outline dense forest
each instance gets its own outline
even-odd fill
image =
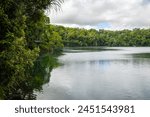
[[[55,60],[51,55],[55,55],[61,52],[63,46],[61,38],[58,33],[53,30],[49,24],[50,22],[49,18],[44,14],[45,10],[54,8],[55,10],[59,9],[64,0],[2,0],[0,3],[0,99],[35,99],[35,95],[33,93],[34,90],[41,90],[42,84],[49,80],[47,78],[50,70],[57,65],[53,65]]]
[[[54,30],[59,33],[59,34],[62,38],[64,45],[65,46],[70,47],[83,46],[126,46],[124,47],[131,46],[150,46],[150,29],[141,29],[135,28],[137,29],[129,30],[128,29],[117,31],[105,30],[99,29],[101,30],[90,29],[90,30],[75,28],[68,28],[61,26],[53,26]]]

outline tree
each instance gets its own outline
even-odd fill
[[[71,28],[60,26],[54,26],[56,30],[62,38],[63,42],[65,46],[72,46],[70,47],[79,46],[150,46],[150,29],[140,29],[126,30],[128,29],[118,31],[102,30],[96,31],[98,30],[90,29],[90,30],[75,28]]]
[[[41,41],[46,42],[45,37],[47,36],[44,30],[46,29],[48,22],[49,19],[45,16],[44,11],[48,8],[55,8],[56,10],[61,7],[60,6],[63,1],[64,0],[4,0],[0,2],[0,81],[1,79],[0,86],[0,99],[31,99],[33,91],[35,87],[32,87],[32,85],[34,77],[31,76],[31,71],[38,56],[41,48],[40,47],[36,42],[37,39],[41,39]],[[37,33],[33,32],[36,31]]]

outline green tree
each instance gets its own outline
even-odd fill
[[[49,19],[45,16],[44,11],[45,10],[49,8],[55,8],[56,10],[61,7],[60,6],[63,1],[64,0],[8,0],[4,0],[0,2],[0,81],[1,79],[0,86],[0,99],[31,99],[34,88],[32,85],[34,77],[31,76],[31,72],[30,72],[33,68],[36,60],[39,55],[40,50],[41,46],[37,44],[36,40],[42,40],[40,41],[45,42],[50,39],[44,37],[47,37],[45,29],[47,29],[47,27]]]

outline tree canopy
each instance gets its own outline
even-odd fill
[[[101,30],[89,29],[91,30],[76,28],[69,28],[61,26],[54,26],[56,31],[57,31],[62,38],[64,45],[65,46],[69,46],[73,47],[78,46],[126,46],[150,46],[150,29],[140,29],[126,30],[128,29],[116,31],[107,30],[99,29]]]
[[[33,85],[35,77],[33,77],[31,72],[35,65],[35,63],[40,53],[47,52],[53,54],[57,51],[61,51],[62,46],[63,47],[62,43],[61,38],[57,33],[50,29],[49,22],[50,21],[48,17],[44,14],[44,10],[53,8],[58,9],[61,5],[63,1],[64,0],[4,0],[0,2],[0,82],[0,99],[31,99],[32,95],[34,89],[36,89],[35,85]]]

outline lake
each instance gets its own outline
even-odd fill
[[[58,58],[60,63],[62,63],[62,65],[52,70],[49,83],[43,85],[43,92],[37,94],[37,99],[40,100],[141,100],[145,100],[150,99],[150,47],[107,47],[95,48],[90,47],[90,48],[64,48],[64,54]]]

